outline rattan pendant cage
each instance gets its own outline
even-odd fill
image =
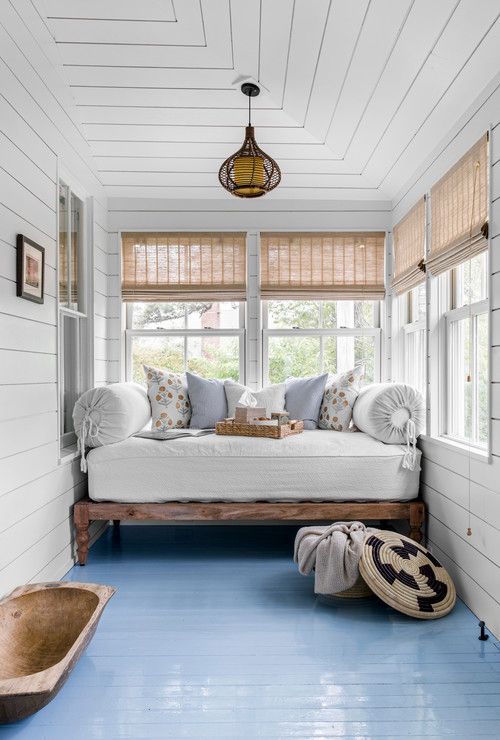
[[[243,144],[239,150],[223,162],[219,172],[219,181],[226,190],[237,197],[246,198],[252,198],[259,197],[274,189],[281,182],[281,174],[280,169],[276,162],[257,145],[254,135],[254,129],[251,123],[251,98],[257,96],[260,92],[260,88],[252,83],[244,83],[241,87],[242,92],[249,97],[249,122],[245,132],[245,138]]]

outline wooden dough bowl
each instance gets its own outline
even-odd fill
[[[17,721],[34,713],[51,701],[63,685],[94,633],[103,610],[116,589],[108,586],[73,582],[57,582],[21,586],[0,602],[0,723]]]

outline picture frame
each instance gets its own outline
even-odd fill
[[[40,304],[44,304],[45,268],[45,248],[41,246],[22,234],[18,234],[16,242],[17,248],[17,296]]]

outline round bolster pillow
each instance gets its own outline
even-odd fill
[[[85,447],[98,447],[122,441],[144,428],[151,417],[151,407],[146,391],[142,386],[134,383],[116,383],[105,386],[99,387],[88,390],[76,402],[73,413],[75,431],[81,450]]]
[[[360,392],[354,404],[353,411],[353,421],[358,429],[387,444],[402,444],[407,442],[407,420],[412,420],[415,425],[415,438],[419,435],[424,428],[425,420],[425,409],[424,400],[420,392],[411,386],[400,383],[380,383],[366,386]]]

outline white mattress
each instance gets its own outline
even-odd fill
[[[413,472],[402,468],[404,449],[401,445],[387,445],[363,433],[345,433],[317,430],[279,440],[209,435],[204,437],[159,441],[132,437],[122,442],[94,449],[88,453],[89,495],[95,501],[135,502],[196,501],[204,502],[217,501],[245,502],[264,501],[404,501],[417,497],[419,484],[419,464]]]

